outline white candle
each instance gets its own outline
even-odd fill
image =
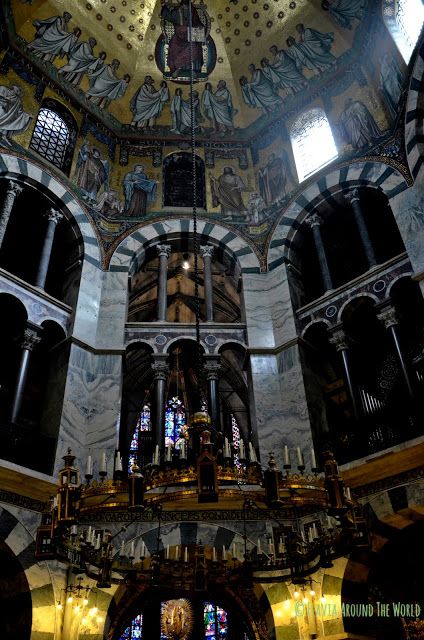
[[[242,461],[246,459],[245,447],[244,442],[241,438],[240,440],[239,451],[239,459]]]
[[[257,541],[257,553],[260,554],[262,553],[261,546],[260,538],[258,538]]]
[[[146,556],[145,548],[145,544],[143,540],[142,542],[141,548],[141,552],[140,556],[141,558],[145,558]]]
[[[159,445],[156,445],[155,449],[154,458],[154,462],[153,462],[155,466],[159,466]]]
[[[290,459],[289,450],[287,445],[285,445],[284,448],[284,465],[286,466],[290,466]]]
[[[107,472],[106,453],[107,452],[103,452],[101,453],[100,466],[99,470],[101,473],[105,473]]]
[[[95,548],[97,550],[99,550],[101,545],[101,537],[100,532],[97,536],[97,538]]]
[[[86,476],[91,476],[92,474],[92,456],[90,455],[89,454],[87,458],[86,469]]]
[[[214,545],[212,552],[212,558],[213,562],[217,562],[217,554],[215,546]]]
[[[86,537],[87,543],[89,543],[91,542],[91,537],[92,529],[91,525],[90,525],[87,531],[87,539]]]
[[[91,544],[94,546],[96,538],[96,534],[94,529],[93,528],[91,535]]]
[[[327,526],[329,529],[332,528],[332,523],[330,518],[327,514]]]
[[[317,468],[315,452],[313,448],[311,450],[311,468],[313,469]]]
[[[301,537],[303,542],[306,542],[305,535],[305,533],[303,529],[301,531]]]
[[[232,557],[234,558],[238,557],[236,555],[236,546],[234,542],[232,545]]]
[[[297,447],[297,452],[298,466],[304,466],[303,457],[300,447]]]
[[[226,559],[226,549],[225,545],[223,545],[222,550],[222,560],[225,561]]]
[[[165,556],[167,560],[169,559],[170,555],[170,548],[169,543],[166,547],[166,556]]]
[[[72,525],[71,530],[71,535],[77,535],[77,525]]]
[[[274,553],[274,546],[272,541],[270,538],[269,543],[269,555],[273,555]]]
[[[314,539],[317,539],[318,537],[318,532],[317,527],[315,523],[313,523],[313,535]]]
[[[176,545],[175,550],[175,560],[178,561],[179,559],[179,545]]]
[[[186,444],[184,440],[181,445],[180,452],[180,458],[181,460],[185,460],[187,456],[186,453]]]
[[[135,540],[131,541],[130,550],[130,557],[133,558],[135,557],[135,543],[134,541]]]
[[[184,562],[187,563],[188,561],[188,551],[187,547],[185,547],[184,554]]]
[[[122,556],[122,558],[125,554],[125,544],[123,540],[121,544],[120,556]]]
[[[249,442],[249,454],[250,462],[254,463],[258,461],[257,460],[256,452],[251,442]]]
[[[348,501],[351,501],[351,491],[349,487],[346,487],[346,497]]]
[[[122,471],[122,459],[120,456],[120,455],[119,451],[116,452],[115,461],[115,471]]]
[[[308,535],[308,540],[311,544],[312,543],[314,539],[313,532],[312,526],[309,530]]]

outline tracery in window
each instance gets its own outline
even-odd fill
[[[130,624],[125,630],[121,636],[119,640],[143,640],[143,615],[139,614],[132,620]]]
[[[338,154],[330,125],[325,113],[322,109],[316,108],[302,114],[292,125],[290,134],[299,181],[301,182],[311,175],[337,158]]]
[[[147,404],[145,404],[140,414],[131,440],[128,464],[128,473],[131,473],[131,469],[134,464],[138,462],[139,444],[139,433],[142,431],[151,431],[151,419],[150,406]]]
[[[211,602],[204,602],[204,615],[205,637],[208,640],[216,640],[228,638],[228,627],[227,614],[225,610]]]
[[[383,14],[389,29],[406,63],[408,63],[410,59],[416,44],[424,22],[424,6],[421,0],[384,0]]]
[[[51,110],[43,107],[39,112],[31,141],[30,146],[41,155],[58,167],[62,168],[63,163],[70,138],[69,128],[64,121],[58,114]]]
[[[185,409],[181,400],[177,397],[174,397],[168,401],[165,416],[165,446],[171,446],[180,449],[183,441],[188,438],[188,429]]]
[[[234,453],[233,457],[234,461],[234,465],[239,468],[242,466],[239,458],[240,440],[240,430],[235,416],[231,413],[232,440],[233,442],[233,449]]]

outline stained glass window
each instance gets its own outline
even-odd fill
[[[58,167],[62,168],[70,137],[70,132],[68,126],[60,116],[52,110],[45,108],[41,108],[38,115],[32,138],[30,143],[30,147]]]
[[[236,419],[232,413],[231,415],[232,432],[232,436],[234,455],[234,465],[240,468],[242,465],[239,459],[240,439],[240,430]]]
[[[185,409],[181,400],[177,397],[174,397],[168,401],[165,416],[165,446],[172,446],[180,450],[183,439],[187,439],[188,435],[188,430]]]
[[[130,624],[125,630],[121,636],[119,640],[142,640],[143,636],[142,628],[143,624],[143,615],[139,614],[137,617],[132,620]]]
[[[132,438],[130,446],[129,458],[128,465],[128,473],[131,473],[131,468],[133,464],[138,462],[139,442],[139,435],[140,431],[148,431],[151,429],[150,414],[150,407],[147,403],[143,408],[138,418],[137,422]]]
[[[328,164],[338,156],[337,150],[330,125],[325,113],[322,109],[316,108],[303,113],[294,123],[291,128],[291,139],[298,176],[299,182],[301,182],[314,173]]]
[[[213,603],[205,602],[204,605],[204,615],[205,637],[208,640],[218,640],[228,638],[228,624],[226,611]]]

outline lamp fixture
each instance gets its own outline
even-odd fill
[[[190,258],[190,254],[186,252],[184,254],[183,252],[183,257],[182,268],[185,270],[189,270],[190,268],[190,264],[189,260]]]

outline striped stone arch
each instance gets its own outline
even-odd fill
[[[395,168],[379,161],[362,161],[342,166],[319,178],[305,187],[304,191],[293,200],[276,223],[268,248],[268,267],[270,271],[283,263],[289,258],[294,235],[307,215],[324,200],[328,200],[337,193],[347,191],[354,186],[367,186],[381,189],[389,200],[409,187],[403,175]]]
[[[416,181],[424,161],[424,74],[424,39],[422,39],[418,49],[411,77],[407,101],[405,127],[405,144],[410,172]]]
[[[101,263],[99,244],[94,228],[87,215],[78,200],[60,180],[50,174],[43,166],[14,154],[2,151],[0,155],[0,177],[18,180],[22,184],[29,184],[50,197],[54,196],[61,204],[60,209],[76,228],[84,259],[93,264],[100,267]]]
[[[124,239],[116,249],[110,261],[109,271],[124,271],[128,270],[132,273],[136,273],[143,260],[146,246],[155,242],[163,243],[174,238],[182,238],[192,236],[193,232],[193,221],[189,219],[169,219],[164,221],[148,224],[140,227]],[[198,220],[198,231],[200,244],[210,243],[230,254],[234,263],[239,263],[242,273],[260,273],[260,263],[253,244],[246,241],[232,231],[215,223]]]
[[[52,584],[52,577],[46,563],[35,561],[35,541],[31,533],[21,521],[10,511],[4,507],[0,507],[0,540],[14,555],[21,569],[24,580],[28,584],[30,599],[32,606],[32,621],[31,640],[54,640],[55,596]],[[20,606],[21,593],[12,593],[10,597],[10,607],[14,607],[14,600],[16,600],[16,606]]]

